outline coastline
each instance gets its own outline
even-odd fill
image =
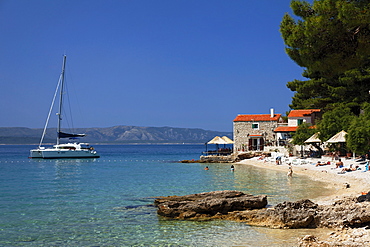
[[[288,159],[282,159],[283,163],[278,166],[273,158],[269,157],[263,160],[256,157],[251,159],[239,161],[235,164],[255,166],[259,168],[276,170],[288,172],[290,163],[293,171],[293,175],[306,176],[313,180],[324,182],[328,190],[333,192],[327,196],[319,196],[315,198],[307,198],[320,205],[333,205],[337,201],[347,198],[353,198],[358,197],[364,192],[370,192],[370,171],[365,171],[365,164],[361,164],[354,159],[342,159],[344,168],[348,168],[352,164],[359,167],[361,170],[340,173],[343,168],[335,168],[336,161],[327,156],[320,158],[314,158],[300,159],[296,157],[292,157]],[[320,236],[313,231],[304,237],[299,238],[299,246],[362,246],[370,244],[370,230],[366,226],[358,228],[330,228],[328,233]],[[330,165],[316,166],[318,161],[325,163],[330,161]]]
[[[301,175],[306,176],[313,180],[321,181],[327,184],[326,187],[334,191],[333,195],[314,198],[308,198],[319,204],[323,204],[330,203],[338,199],[342,199],[346,197],[351,197],[360,196],[362,192],[370,192],[370,171],[365,172],[365,165],[353,159],[343,160],[344,168],[348,168],[352,164],[355,166],[359,165],[361,170],[352,171],[341,174],[342,168],[335,168],[336,161],[327,156],[323,156],[322,158],[314,158],[300,159],[292,156],[289,160],[283,160],[282,164],[276,165],[275,160],[269,158],[262,160],[255,158],[243,160],[235,164],[249,165],[261,168],[278,170],[288,172],[289,164],[290,162],[293,172],[293,177],[296,175]],[[331,161],[331,165],[315,166],[319,160],[321,163]]]

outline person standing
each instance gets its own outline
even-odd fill
[[[293,172],[292,168],[293,167],[289,164],[287,176],[290,177],[292,177]]]
[[[276,165],[280,165],[281,163],[281,156],[277,156],[276,159]]]

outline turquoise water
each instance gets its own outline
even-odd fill
[[[289,246],[296,241],[296,234],[304,234],[305,230],[292,234],[286,231],[252,227],[242,223],[226,221],[212,221],[202,222],[167,220],[157,216],[153,201],[156,196],[181,195],[218,190],[238,190],[256,195],[263,194],[268,195],[269,204],[275,204],[282,201],[316,197],[325,193],[322,183],[311,181],[304,177],[287,178],[286,173],[255,168],[244,165],[235,165],[235,172],[230,172],[230,164],[207,164],[211,170],[204,171],[205,164],[185,164],[177,161],[187,159],[198,159],[200,154],[204,149],[204,145],[101,145],[96,147],[102,157],[98,159],[58,160],[32,160],[27,158],[32,146],[0,146],[0,246]]]

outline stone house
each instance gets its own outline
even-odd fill
[[[321,118],[322,114],[321,110],[319,109],[306,109],[304,110],[291,110],[288,116],[288,123],[284,123],[280,124],[279,125],[274,131],[276,135],[278,141],[278,145],[284,145],[286,141],[290,139],[291,137],[291,133],[295,132],[297,130],[298,126],[302,124],[303,123],[307,123],[312,126],[316,125],[316,120]]]
[[[283,122],[283,119],[281,118],[281,114],[275,114],[273,109],[271,109],[270,114],[259,114],[249,115],[241,114],[236,117],[233,121],[234,145],[234,152],[252,151],[263,150],[266,145],[275,145],[277,140],[276,135],[274,131],[278,126],[278,124]]]

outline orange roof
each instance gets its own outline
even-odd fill
[[[295,132],[297,130],[298,126],[280,126],[276,128],[275,127],[274,132]],[[310,126],[307,128],[312,129],[316,129],[316,128],[315,124],[314,126]]]
[[[318,109],[307,109],[305,110],[291,110],[288,116],[288,118],[291,117],[301,117],[308,116],[315,112],[319,112],[322,110]]]
[[[280,126],[276,128],[275,127],[274,132],[295,132],[297,130],[298,126],[289,126],[291,127],[285,126]]]
[[[254,122],[269,121],[278,121],[281,116],[281,114],[274,114],[274,116],[275,117],[271,118],[270,114],[258,114],[254,115],[238,115],[234,120],[234,122],[240,122],[242,121],[247,122],[252,121],[250,122],[256,121]]]

